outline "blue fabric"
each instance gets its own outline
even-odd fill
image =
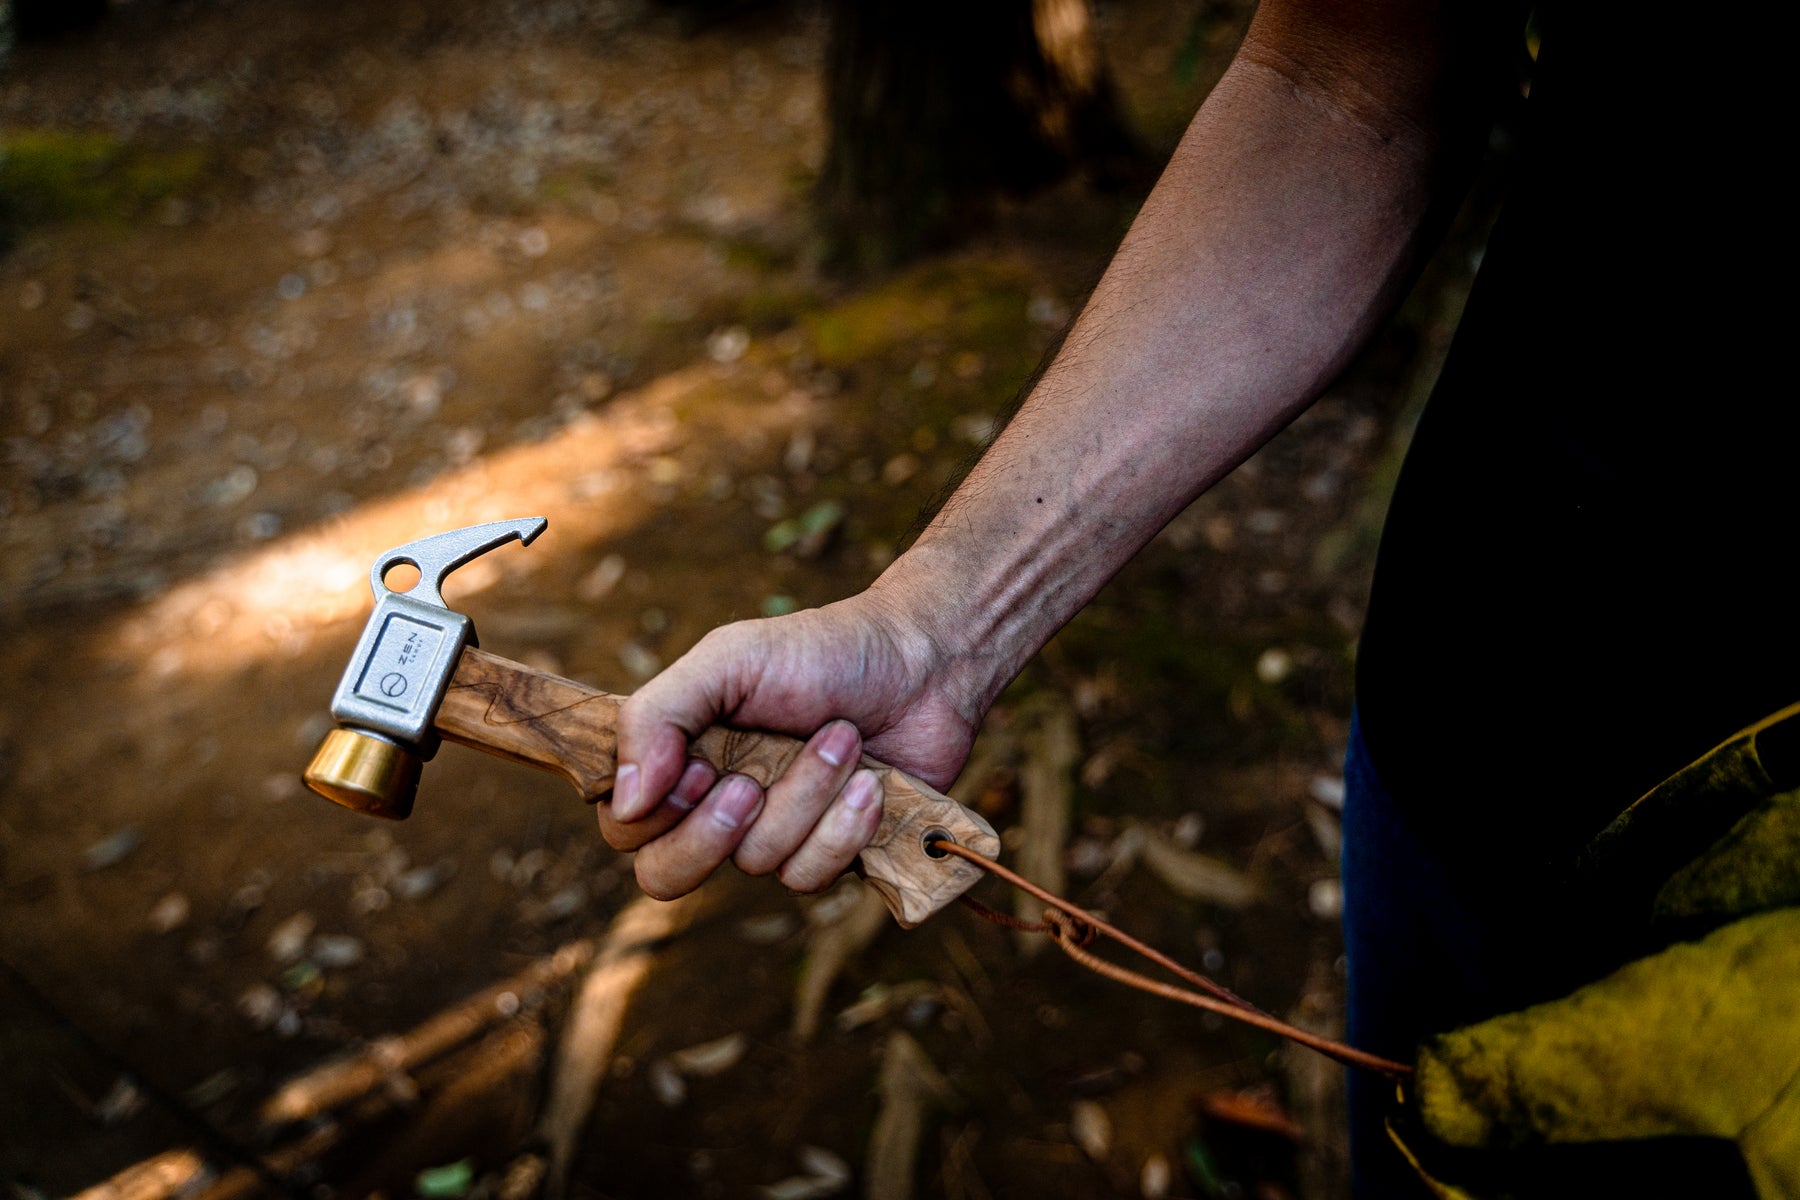
[[[1341,867],[1345,901],[1343,921],[1348,971],[1348,1038],[1354,1046],[1401,1061],[1410,1061],[1422,1037],[1500,1012],[1502,978],[1517,967],[1518,957],[1504,952],[1506,927],[1477,908],[1478,900],[1415,835],[1373,769],[1358,721],[1353,717],[1345,774],[1344,832]],[[1393,1096],[1393,1086],[1378,1076],[1354,1069],[1350,1074],[1350,1141],[1354,1195],[1360,1200],[1385,1200],[1428,1195],[1386,1136],[1382,1117]]]

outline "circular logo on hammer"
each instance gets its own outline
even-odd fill
[[[405,692],[408,686],[408,679],[399,672],[390,672],[382,677],[378,685],[382,693],[389,698],[397,698]]]

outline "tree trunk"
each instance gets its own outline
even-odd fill
[[[98,25],[107,14],[108,0],[11,0],[10,5],[0,0],[0,18],[5,15],[3,10],[10,8],[12,34],[22,43],[39,42],[90,29]]]
[[[817,193],[829,264],[864,269],[885,267],[943,242],[960,226],[983,217],[999,194],[1026,194],[1082,168],[1109,182],[1140,173],[1138,148],[1125,130],[1095,42],[1087,0],[835,0],[825,82],[830,137]]]

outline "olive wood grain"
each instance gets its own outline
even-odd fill
[[[433,723],[443,738],[562,776],[589,802],[599,802],[612,789],[616,758],[616,723],[623,699],[471,647],[466,648]],[[881,895],[902,926],[910,929],[961,894],[982,876],[978,868],[958,858],[927,854],[927,835],[937,831],[989,858],[998,855],[999,839],[983,818],[907,774],[865,755],[861,765],[875,772],[882,787],[883,813],[878,832],[861,854],[860,872]],[[804,742],[793,737],[714,726],[692,741],[690,752],[722,773],[742,773],[767,788],[803,748]],[[631,851],[676,824],[684,814],[666,804],[647,819],[629,824],[618,821],[603,802],[599,816],[603,835],[614,848]]]

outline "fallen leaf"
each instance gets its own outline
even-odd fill
[[[844,967],[887,926],[887,908],[877,892],[856,880],[846,880],[833,894],[810,908],[806,953],[796,987],[793,1029],[796,1039],[806,1042],[816,1033],[830,987]],[[835,920],[823,921],[819,914],[830,906],[842,914]],[[837,898],[847,892],[848,900]]]
[[[929,1111],[954,1099],[954,1091],[917,1042],[905,1032],[895,1031],[888,1035],[878,1084],[879,1108],[871,1136],[866,1168],[866,1200],[911,1200],[914,1194],[914,1167]]]
[[[1153,831],[1147,830],[1139,853],[1143,865],[1173,890],[1184,897],[1234,909],[1246,907],[1258,898],[1257,889],[1242,872],[1215,858],[1182,849]]]
[[[1299,1144],[1305,1140],[1305,1130],[1270,1096],[1259,1089],[1213,1091],[1202,1094],[1196,1102],[1200,1112],[1209,1119],[1276,1135]]]
[[[747,1048],[747,1038],[741,1033],[734,1033],[728,1036],[673,1052],[668,1057],[670,1063],[684,1076],[705,1078],[720,1074],[734,1066],[741,1060]]]
[[[1110,1119],[1102,1106],[1090,1099],[1075,1102],[1072,1108],[1070,1126],[1072,1137],[1076,1143],[1091,1160],[1102,1163],[1106,1161],[1112,1145],[1113,1132]]]
[[[415,1181],[415,1189],[418,1195],[429,1200],[453,1200],[468,1193],[474,1181],[473,1160],[466,1158],[460,1161],[420,1171]]]

